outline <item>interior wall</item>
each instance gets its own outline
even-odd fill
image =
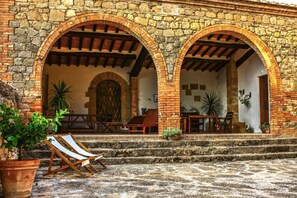
[[[102,67],[98,68],[92,67],[85,67],[79,66],[81,67],[71,66],[72,67],[64,66],[44,66],[43,77],[48,73],[48,90],[49,94],[48,98],[50,99],[52,97],[53,89],[52,83],[57,83],[63,80],[67,86],[71,86],[71,93],[69,94],[70,110],[75,113],[79,113],[83,114],[88,113],[88,109],[85,107],[85,103],[87,103],[89,99],[86,95],[89,86],[93,78],[99,74],[105,72],[113,72],[119,75],[129,83],[129,77],[128,73],[129,69],[123,68],[114,68],[108,67],[104,68]]]
[[[226,98],[226,73],[223,68],[220,72],[199,71],[195,71],[191,70],[190,71],[184,70],[182,70],[181,75],[181,105],[187,109],[187,111],[191,111],[192,107],[197,108],[201,114],[202,99],[205,95],[207,93],[215,92],[222,100],[223,109],[223,113],[226,112],[227,103]],[[198,89],[191,89],[191,84],[194,84],[195,87],[197,83],[198,85]],[[188,90],[188,95],[187,95],[186,91],[187,90],[182,87],[186,87],[187,85],[189,90],[190,88],[190,93]],[[195,101],[195,96],[200,96],[200,101]],[[206,86],[205,90],[201,89],[200,85],[206,85]]]
[[[147,69],[142,69],[140,73],[138,78],[139,86],[138,96],[139,104],[139,110],[138,114],[140,115],[142,114],[141,109],[141,108],[152,109],[157,109],[158,107],[158,103],[154,101],[154,97],[156,93],[157,95],[157,74],[155,69],[151,68]]]
[[[218,93],[220,95],[223,107],[222,113],[221,116],[225,116],[227,112],[227,89],[226,72],[226,67],[223,67],[217,74],[217,90],[216,90]]]
[[[239,102],[239,122],[244,122],[254,128],[254,132],[261,132],[260,127],[259,129],[260,121],[260,109],[259,86],[259,81],[258,77],[267,74],[266,68],[265,67],[257,54],[254,54],[245,62],[238,68],[238,89],[240,90],[244,89],[245,90],[245,94],[247,94],[251,91],[250,107],[248,108],[244,105]]]

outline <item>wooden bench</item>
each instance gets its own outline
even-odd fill
[[[147,129],[149,129],[149,130],[153,127],[157,127],[158,125],[158,109],[148,109],[144,116],[134,116],[127,125],[128,129],[129,128],[128,132],[130,133],[137,132],[141,132],[144,134],[145,134]]]

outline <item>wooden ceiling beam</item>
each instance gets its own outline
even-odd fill
[[[238,49],[235,48],[230,52],[229,53],[226,57],[226,58],[230,58],[232,54],[234,54]]]
[[[103,67],[106,67],[109,59],[109,57],[105,57],[105,60],[103,64]]]
[[[217,72],[218,72],[228,63],[221,63],[223,64],[218,64],[216,69],[214,70]]]
[[[215,34],[210,34],[207,38],[208,40],[212,40],[211,39],[214,35]]]
[[[108,27],[108,25],[104,25],[104,32],[108,32],[109,25]]]
[[[68,56],[66,55],[82,57],[84,56],[87,57],[98,57],[96,56],[102,57],[115,58],[132,59],[136,59],[136,55],[134,54],[123,54],[117,53],[99,52],[58,52],[50,51],[49,54],[49,56],[54,55]]]
[[[194,69],[194,71],[196,71],[200,69],[205,63],[206,62],[202,62],[198,64]]]
[[[231,35],[230,35],[226,38],[226,42],[227,41],[231,40],[233,36]]]
[[[78,56],[77,55],[77,60],[76,64],[77,68],[80,64],[80,58],[82,57]]]
[[[93,37],[92,37],[90,42],[89,49],[91,51],[92,51],[95,38]],[[94,24],[93,27],[93,32],[96,32],[97,26],[97,24]]]
[[[218,53],[218,57],[220,57],[226,53],[229,49],[230,48],[225,48],[219,55]]]
[[[210,72],[214,71],[217,67],[219,65],[224,63],[216,63],[218,64],[214,64],[209,70],[209,72]]]
[[[83,42],[84,37],[82,35],[79,39],[79,50],[83,49],[82,48]]]
[[[208,56],[211,57],[217,53],[217,52],[222,48],[218,47]]]
[[[139,55],[136,60],[134,65],[130,73],[130,77],[137,77],[139,74],[142,68],[144,62],[148,54],[148,52],[146,48],[144,47],[143,46],[139,54]]]
[[[72,37],[70,35],[68,38],[68,49],[71,50],[72,48]]]
[[[85,66],[88,67],[90,59],[89,55],[86,60],[86,62]]]
[[[246,52],[240,59],[236,61],[236,66],[237,68],[241,66],[249,57],[255,53],[255,52],[252,48]]]
[[[198,62],[193,61],[186,69],[188,71]],[[186,61],[185,65],[187,63]]]
[[[89,38],[107,39],[122,40],[128,41],[132,41],[139,42],[135,37],[128,34],[114,34],[110,33],[96,32],[87,32],[73,31],[69,31],[69,32],[65,34],[65,36],[76,37],[81,37],[81,36]]]
[[[223,34],[219,34],[219,36],[217,38],[218,42],[224,35]]]
[[[59,38],[58,41],[58,48],[61,49],[61,44],[62,46],[61,42],[61,38]]]
[[[237,44],[233,43],[225,43],[213,41],[209,41],[199,40],[195,42],[195,45],[199,45],[215,47],[233,48],[242,49],[248,49],[249,47],[250,46],[246,44],[236,43]]]
[[[128,51],[129,51],[130,54],[133,50],[136,43],[136,42],[133,41]]]
[[[209,66],[212,66],[210,65],[214,63],[208,63],[206,64],[205,65],[202,69],[201,67],[202,72],[203,72],[208,69]]]
[[[106,39],[101,39],[101,42],[99,47],[99,51],[102,51],[105,40]]]
[[[192,56],[195,56],[203,47],[203,45],[201,45],[193,52]]]
[[[222,59],[209,59],[199,58],[189,57],[185,57],[185,61],[192,61],[201,62],[205,62],[220,63],[228,63],[229,61],[230,60]]]
[[[99,63],[100,57],[98,56],[96,56],[94,64],[95,67],[97,67]]]
[[[114,45],[115,41],[114,38],[111,42],[110,46],[109,47],[109,52],[112,52]]]
[[[114,58],[112,65],[112,69],[113,68],[115,67],[117,62],[117,58]]]
[[[153,62],[152,58],[150,58],[148,63],[146,67],[146,69],[150,69],[149,68]]]
[[[119,48],[119,52],[122,52],[123,49],[126,42],[127,41],[121,41],[121,44]]]
[[[125,66],[128,59],[123,59],[123,61],[121,65],[121,68],[125,68],[123,67]]]
[[[202,57],[205,56],[212,47],[211,46],[207,46],[209,47],[203,52],[202,53],[201,55]]]
[[[70,66],[71,64],[71,56],[69,54],[67,57],[67,65]]]

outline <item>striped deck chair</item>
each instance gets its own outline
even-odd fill
[[[58,135],[59,141],[60,139],[62,143],[63,141],[63,144],[67,145],[68,148],[70,148],[79,154],[83,156],[89,157],[90,159],[95,161],[99,163],[103,168],[107,168],[105,164],[100,161],[101,157],[102,159],[103,157],[104,156],[96,154],[98,155],[96,155],[90,152],[88,148],[81,143],[76,137],[71,134],[67,134],[69,135]]]
[[[97,173],[98,171],[94,166],[90,164],[90,158],[80,155],[71,151],[63,146],[60,142],[56,140],[56,138],[52,136],[48,136],[47,139],[43,140],[44,143],[49,146],[52,150],[50,162],[48,170],[44,175],[45,176],[58,173],[60,171],[65,170],[71,168],[82,177],[87,177],[93,175],[93,171],[89,168],[93,168]],[[60,167],[53,169],[53,162],[55,155],[56,155],[61,158],[61,163]],[[87,175],[81,171],[76,167],[80,165],[88,171]],[[74,161],[73,163],[71,160],[72,158]]]

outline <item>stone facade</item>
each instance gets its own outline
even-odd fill
[[[202,36],[215,32],[227,33],[236,36],[251,46],[259,55],[267,69],[270,81],[270,101],[271,107],[270,111],[272,132],[276,133],[293,132],[297,126],[296,112],[297,108],[297,83],[296,79],[297,67],[297,7],[277,6],[265,3],[245,1],[237,1],[227,2],[220,0],[215,2],[207,0],[197,1],[192,0],[184,2],[177,0],[128,1],[122,0],[118,1],[112,0],[16,0],[12,1],[4,0],[1,4],[2,19],[1,36],[3,53],[1,53],[0,74],[1,80],[17,88],[17,92],[21,97],[23,111],[41,110],[41,85],[42,71],[48,50],[59,37],[75,26],[96,22],[112,24],[126,31],[137,38],[147,49],[155,62],[158,80],[159,132],[163,127],[174,126],[179,126],[180,100],[180,75],[183,58],[192,44]]]

